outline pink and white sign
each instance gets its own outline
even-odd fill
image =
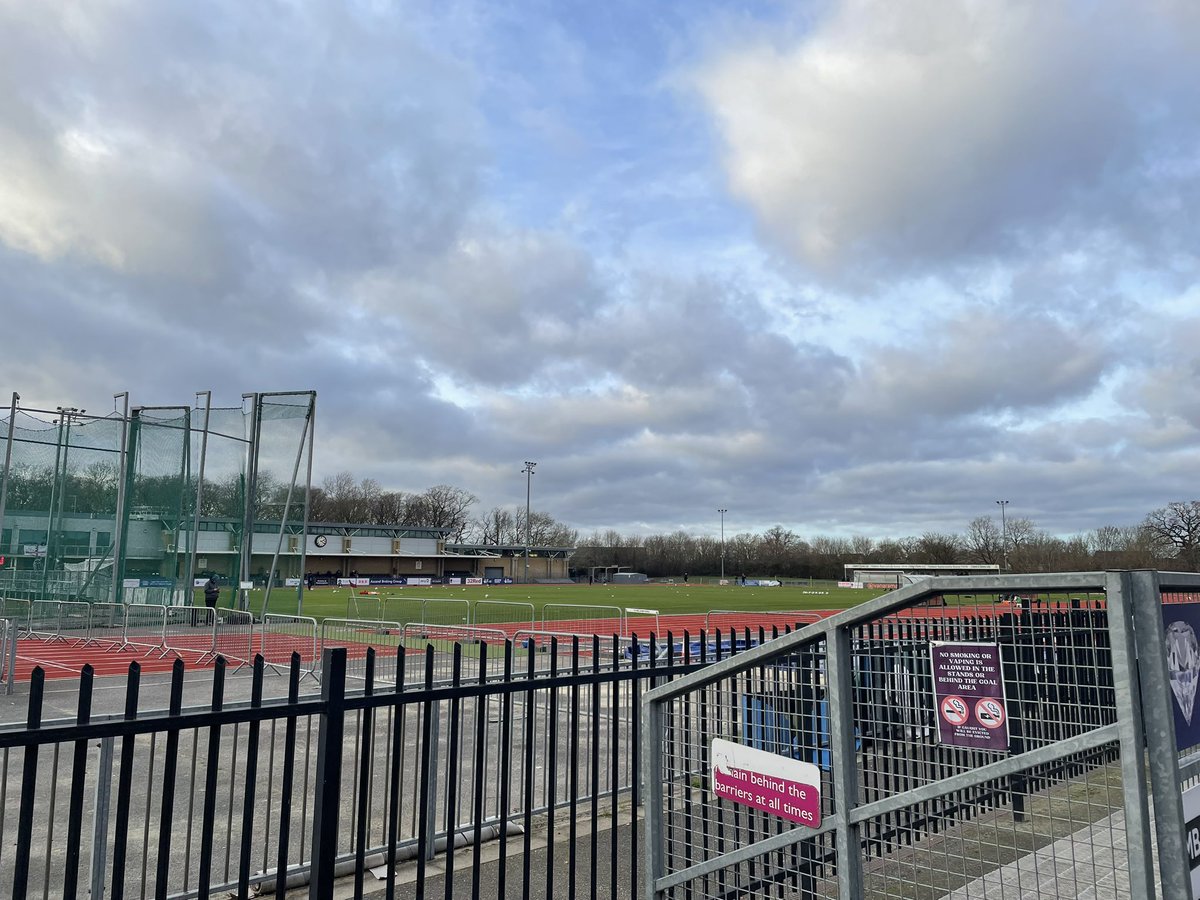
[[[767,812],[802,825],[817,827],[821,821],[821,787],[820,770],[816,765],[714,737],[711,748],[711,790],[716,797]]]

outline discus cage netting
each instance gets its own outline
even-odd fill
[[[143,603],[190,603],[195,577],[218,571],[229,585],[228,604],[246,605],[247,595],[238,589],[259,568],[265,584],[280,581],[280,571],[302,572],[306,504],[310,483],[315,393],[249,394],[238,407],[211,407],[211,393],[202,392],[193,406],[137,407],[100,416],[67,406],[48,410],[19,408],[17,394],[0,423],[0,596],[36,600],[121,601]],[[299,540],[281,543],[280,553],[263,533],[302,535]]]

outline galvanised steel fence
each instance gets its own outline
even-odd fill
[[[143,680],[137,662],[129,666],[124,715],[93,715],[94,675],[88,666],[81,675],[77,716],[71,721],[43,722],[44,677],[34,671],[25,725],[0,727],[0,897],[202,897],[274,892],[280,881],[326,899],[337,876],[348,875],[352,894],[361,897],[378,872],[385,895],[627,897],[638,889],[641,819],[638,790],[641,696],[646,689],[698,670],[699,658],[679,659],[694,639],[642,640],[646,650],[617,637],[570,640],[567,653],[550,637],[545,671],[537,654],[515,644],[457,643],[450,650],[448,675],[439,673],[445,648],[429,645],[366,650],[360,678],[349,678],[350,657],[344,648],[324,647],[319,696],[300,696],[300,683],[310,666],[295,652],[287,669],[287,698],[270,700],[265,659],[254,659],[249,702],[230,703],[225,660],[214,669],[210,707],[183,709],[184,661],[174,662],[167,711],[145,713],[138,705]],[[718,637],[709,642],[716,659],[730,642]],[[517,872],[507,862],[516,853],[526,862]],[[500,862],[485,864],[484,842]],[[303,622],[278,622],[286,634]]]
[[[1181,788],[1200,779],[1200,734],[1176,741],[1180,696],[1193,697],[1200,668],[1200,576],[1114,572],[996,578],[929,579],[656,687],[645,695],[643,752],[646,829],[644,896],[652,898],[814,897],[873,898],[1188,897]],[[944,662],[963,658],[996,662],[979,698],[944,694],[944,685],[963,674]]]

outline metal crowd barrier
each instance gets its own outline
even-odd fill
[[[156,604],[126,604],[124,611],[124,619],[121,649],[142,650],[144,656],[163,649],[167,607]]]
[[[86,646],[106,644],[113,648],[119,647],[124,643],[125,606],[121,603],[99,602],[89,604],[87,629],[84,644]]]
[[[55,639],[57,635],[60,601],[54,600],[35,600],[31,602],[26,634],[29,638],[48,641]]]
[[[0,598],[0,617],[10,621],[18,631],[28,631],[30,621],[31,601],[26,599],[10,598]]]
[[[504,630],[433,623],[416,622],[404,624],[401,643],[407,652],[413,654],[424,653],[427,647],[433,647],[435,663],[435,681],[442,681],[452,676],[452,657],[456,645],[462,645],[477,653],[479,644],[488,644],[502,649],[509,636]],[[491,657],[495,671],[489,671],[488,675],[497,674],[501,660],[501,653],[497,652]]]
[[[504,627],[506,631],[510,631],[514,626],[531,629],[536,628],[535,609],[533,603],[509,601],[480,600],[473,604],[471,619],[471,624],[498,627]]]
[[[6,684],[6,693],[11,694],[13,689],[14,675],[14,663],[9,656],[15,656],[16,628],[6,619],[0,619],[0,683]],[[12,645],[10,654],[10,640]]]
[[[548,632],[560,631],[575,634],[599,634],[606,637],[616,634],[626,635],[623,609],[619,607],[609,606],[574,604],[544,604],[542,611],[542,619],[540,630]]]
[[[316,677],[315,670],[320,658],[320,649],[317,621],[311,617],[269,613],[264,616],[259,630],[261,652],[267,665],[276,671],[284,671],[291,665],[291,655],[296,652],[299,656],[303,675]]]
[[[379,656],[374,678],[378,681],[396,681],[395,661],[403,630],[402,624],[397,621],[326,618],[321,625],[321,642],[322,654],[326,648],[345,647],[347,651],[347,678],[365,678],[368,650],[374,650]]]
[[[255,624],[253,615],[246,611],[227,609],[219,609],[213,627],[213,637],[211,655],[224,657],[227,661],[240,663],[239,667],[252,664],[254,656],[254,638]]]
[[[90,628],[91,604],[84,601],[59,601],[57,626],[54,638],[65,642],[77,638],[85,638]]]
[[[162,657],[172,653],[181,658],[186,654],[194,654],[200,662],[212,656],[214,645],[214,630],[217,617],[216,611],[210,607],[179,606],[163,608]]]

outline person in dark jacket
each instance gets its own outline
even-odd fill
[[[204,586],[205,606],[215,610],[217,606],[219,598],[219,585],[215,574],[211,574]]]

